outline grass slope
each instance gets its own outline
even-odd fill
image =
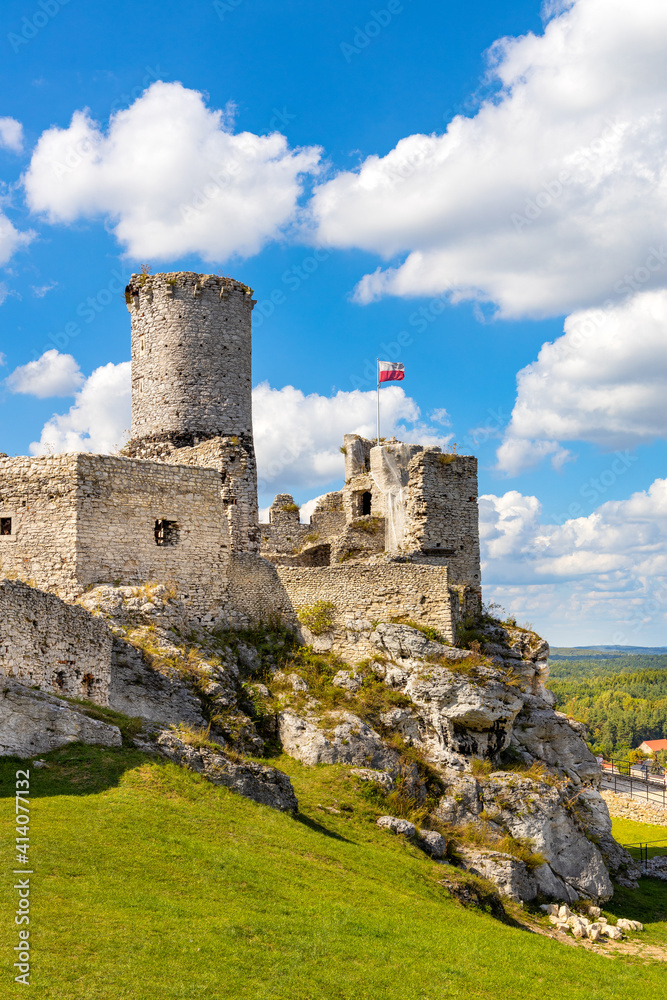
[[[509,997],[513,1000],[532,1000],[547,994],[577,1000],[641,1000],[664,992],[665,965],[633,958],[607,958],[504,923],[483,912],[462,908],[438,882],[451,870],[426,859],[414,846],[374,826],[377,810],[362,796],[344,767],[306,768],[284,756],[274,762],[292,776],[303,814],[296,819],[250,802],[173,765],[159,763],[135,751],[72,746],[47,756],[49,768],[31,771],[31,792],[33,995],[57,1000],[216,998],[267,1000],[432,1000]],[[646,881],[643,893],[620,896],[615,912],[625,915],[637,910],[647,925],[646,942],[667,944],[667,884]],[[14,895],[11,876],[5,876],[2,893],[2,951],[0,997],[14,997],[23,989],[12,982]],[[0,832],[5,873],[13,868],[14,759],[0,760]]]

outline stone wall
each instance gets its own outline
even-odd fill
[[[333,628],[330,634],[315,638],[315,645],[331,648],[342,655],[359,659],[378,651],[368,640],[368,633],[374,624],[390,622],[394,618],[402,618],[436,628],[447,641],[454,641],[456,610],[448,584],[447,567],[386,562],[371,563],[359,561],[326,567],[277,567],[278,576],[296,617],[301,609],[314,605],[319,601],[329,601],[334,605]],[[305,638],[309,641],[314,638],[306,634]]]
[[[76,575],[76,522],[78,501],[77,490],[77,458],[73,454],[35,457],[0,458],[0,515],[6,528],[11,525],[11,534],[0,534],[0,576],[29,580],[39,587],[73,597],[79,590]]]
[[[76,455],[78,473],[77,578],[83,588],[101,582],[133,584],[151,581],[176,584],[179,595],[197,614],[216,609],[225,598],[229,553],[228,533],[220,489],[220,474],[214,470],[84,454]],[[167,530],[166,544],[156,544],[156,522],[176,526]]]
[[[425,450],[411,460],[409,468],[409,490],[407,500],[405,550],[426,560],[447,561],[450,582],[476,588],[481,586],[477,490],[477,459],[471,456],[444,455],[437,451]]]
[[[191,446],[210,436],[252,435],[251,398],[251,331],[252,291],[240,282],[214,275],[176,272],[156,275],[133,275],[127,287],[126,298],[132,319],[132,454],[138,454],[139,443],[170,441],[176,447]]]
[[[11,522],[11,535],[0,535],[1,576],[28,580],[41,589],[73,599],[87,587],[99,582],[138,584],[150,581],[177,584],[180,595],[189,600],[194,611],[203,612],[218,607],[225,597],[229,551],[228,521],[222,497],[219,471],[82,453],[78,454],[0,460],[0,492],[3,523]],[[164,538],[156,536],[157,523],[162,521]]]
[[[232,553],[229,566],[228,602],[230,624],[242,626],[252,622],[268,621],[277,618],[288,624],[296,624],[296,618],[287,593],[282,583],[276,567],[272,562],[250,553]]]
[[[191,447],[185,447],[164,452],[162,460],[167,463],[214,469],[220,473],[221,495],[232,551],[259,551],[259,540],[256,463],[252,437],[235,436],[229,437],[216,437]]]
[[[111,667],[113,635],[103,620],[92,616],[83,608],[65,603],[56,596],[33,588],[21,582],[2,580],[0,584],[0,673],[13,678],[30,687],[37,686],[42,690],[71,697],[80,697],[107,706]]]

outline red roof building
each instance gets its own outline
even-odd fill
[[[640,750],[647,753],[655,753],[663,750],[667,750],[667,739],[658,739],[660,740],[645,741],[637,748]]]

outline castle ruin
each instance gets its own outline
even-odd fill
[[[183,272],[133,275],[124,294],[131,317],[132,426],[130,442],[119,455],[64,454],[0,459],[0,575],[28,582],[71,603],[94,584],[137,585],[148,581],[174,584],[196,617],[223,618],[232,626],[277,616],[299,628],[303,609],[325,600],[331,607],[331,624],[324,636],[302,629],[305,639],[348,656],[365,655],[362,635],[369,621],[407,620],[431,625],[453,642],[458,621],[481,602],[476,459],[391,439],[377,445],[354,434],[345,435],[345,487],[320,498],[309,524],[300,524],[298,507],[288,493],[275,497],[268,524],[259,524],[251,403],[251,288],[228,277]]]

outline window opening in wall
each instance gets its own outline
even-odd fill
[[[156,519],[155,524],[154,533],[155,541],[158,546],[173,546],[179,543],[179,526],[177,522],[164,519]]]
[[[0,517],[0,535],[8,536],[12,534],[12,517]]]
[[[371,510],[372,496],[371,492],[367,491],[362,494],[361,501],[361,512],[362,516],[371,514]]]

